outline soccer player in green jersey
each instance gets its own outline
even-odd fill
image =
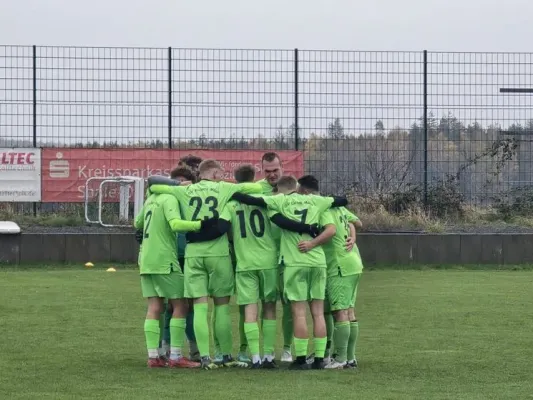
[[[321,224],[325,229],[317,238],[282,229],[281,233],[280,252],[280,261],[284,268],[284,294],[291,305],[294,324],[294,341],[296,356],[296,361],[288,368],[293,369],[309,369],[306,361],[308,338],[306,315],[306,304],[309,303],[313,320],[314,341],[316,358],[312,366],[315,370],[323,368],[323,359],[327,340],[323,306],[325,294],[326,274],[327,269],[325,256],[321,246],[335,235],[335,228],[334,221],[323,217],[330,215],[323,213],[332,206],[343,206],[347,204],[346,199],[339,199],[317,196],[307,196],[296,193],[297,185],[296,179],[291,176],[281,177],[277,185],[279,195],[255,199],[250,196],[234,196],[235,199],[250,205],[266,205],[272,214],[280,213],[287,218],[309,224]]]
[[[232,345],[231,319],[229,305],[229,300],[234,290],[234,276],[229,253],[228,237],[224,235],[208,242],[188,243],[185,252],[185,296],[194,300],[194,328],[201,357],[202,369],[212,369],[217,366],[210,360],[209,341],[209,327],[207,319],[208,311],[208,298],[212,297],[215,305],[216,321],[215,330],[223,355],[221,366],[248,366],[247,364],[234,361],[231,355]],[[207,218],[218,218],[221,212],[234,193],[238,192],[249,193],[260,193],[261,189],[260,185],[253,183],[233,184],[221,181],[223,174],[223,169],[216,160],[203,160],[199,167],[199,182],[188,186],[151,185],[149,178],[150,191],[154,193],[165,193],[174,195],[180,203],[183,217],[188,221],[197,221]]]
[[[327,314],[333,313],[334,320],[333,341],[335,345],[335,357],[324,367],[328,369],[343,369],[347,367],[347,357],[348,345],[351,333],[349,310],[354,308],[354,298],[357,288],[362,267],[360,257],[352,247],[351,252],[347,250],[348,241],[351,237],[351,225],[357,218],[345,208],[332,208],[326,212],[330,214],[336,226],[336,233],[331,240],[322,246],[326,257],[327,267],[326,300],[329,305],[325,306]],[[298,192],[305,195],[319,195],[319,184],[317,179],[309,174],[298,179],[299,188]],[[331,333],[328,332],[329,344],[331,344]]]
[[[160,356],[169,358],[170,350],[170,321],[172,317],[172,306],[166,300],[163,314],[160,323],[161,328],[160,349]],[[194,161],[198,161],[198,157],[188,156],[180,160],[178,166],[171,171],[170,178],[178,182],[196,182],[197,174],[185,163],[189,161],[189,157],[193,157],[192,162],[194,168]],[[186,336],[189,343],[189,360],[200,362],[199,352],[197,347],[193,324],[193,319],[194,315],[192,301],[190,301],[188,314],[186,320]],[[184,233],[177,233],[177,247],[178,261],[182,271],[184,266],[184,258],[186,242],[186,238]]]
[[[264,178],[256,182],[262,185],[262,194],[266,196],[273,195],[276,190],[276,186],[283,173],[283,166],[280,156],[274,152],[267,152],[262,156],[261,163]],[[291,351],[293,338],[293,328],[292,313],[290,303],[281,295],[281,301],[283,309],[282,318],[282,329],[284,345],[281,360],[283,362],[292,362],[293,360]],[[283,277],[283,268],[280,268],[280,284],[282,287]]]
[[[175,233],[179,231],[185,232],[198,230],[209,221],[195,221],[191,222],[182,220],[177,199],[171,195],[163,194],[150,194],[140,212],[136,217],[134,224],[137,229],[143,231],[142,249],[140,253],[139,262],[143,297],[147,298],[148,306],[144,327],[146,341],[148,353],[148,366],[152,368],[166,366],[166,362],[158,355],[158,344],[160,336],[160,328],[159,321],[163,306],[164,299],[169,299],[173,309],[173,314],[170,323],[171,338],[169,368],[190,368],[200,366],[200,364],[189,361],[182,356],[183,341],[185,333],[185,319],[188,309],[187,301],[184,294],[184,276],[177,262],[176,239]]]
[[[277,245],[271,231],[271,224],[265,209],[245,205],[235,201],[230,201],[224,210],[220,218],[231,223],[232,228],[231,233],[233,240],[237,263],[235,279],[238,305],[244,307],[244,330],[252,357],[252,368],[276,368],[274,353],[276,338],[276,304],[278,297],[278,278],[279,280]],[[243,165],[234,172],[236,182],[253,182],[255,175],[255,168],[251,165]],[[258,301],[262,301],[263,323],[263,363],[260,356],[259,345]]]
[[[362,223],[356,215],[348,212],[347,216],[350,228],[350,236],[346,243],[346,248],[348,252],[354,252],[356,261],[356,271],[359,277],[358,278],[350,308],[348,311],[348,316],[350,323],[350,335],[348,344],[346,369],[354,369],[358,367],[356,356],[356,346],[359,333],[359,326],[356,311],[356,299],[358,287],[363,269],[363,262],[358,248],[356,244],[356,228],[358,229],[362,228]]]

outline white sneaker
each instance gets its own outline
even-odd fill
[[[290,350],[284,349],[284,350],[281,357],[281,362],[285,362],[289,363],[293,362],[293,359],[292,354]]]
[[[346,362],[342,363],[332,360],[331,362],[327,364],[324,368],[327,369],[344,369]]]

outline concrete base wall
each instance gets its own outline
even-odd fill
[[[365,264],[528,264],[533,262],[533,234],[367,234],[358,235],[358,245]],[[136,263],[139,247],[132,234],[112,233],[110,234],[34,234],[0,235],[0,264],[63,263],[107,262],[126,263]]]

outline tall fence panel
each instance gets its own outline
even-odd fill
[[[532,55],[515,53],[430,53],[428,55],[428,95],[429,101],[428,122],[428,173],[430,181],[452,180],[459,188],[466,201],[473,203],[490,203],[503,194],[526,188],[532,184],[533,161],[530,135],[533,128],[532,101]]]
[[[0,147],[40,147],[57,150],[57,157],[47,149],[46,161],[62,157],[61,149],[72,148],[171,149],[179,151],[233,150],[227,160],[237,158],[237,151],[287,150],[304,152],[305,172],[318,176],[325,192],[348,191],[377,201],[399,195],[431,203],[448,193],[472,204],[489,204],[501,198],[528,191],[533,180],[532,131],[532,53],[360,52],[356,51],[219,49],[0,46]]]
[[[306,169],[319,177],[326,191],[338,191],[352,189],[364,196],[404,189],[409,182],[422,180],[423,162],[420,150],[423,142],[420,138],[409,134],[412,124],[423,115],[423,74],[422,53],[407,52],[300,51],[299,103],[301,132],[306,144]]]
[[[33,147],[33,124],[34,120],[33,109],[33,46],[0,46],[0,147]]]
[[[220,149],[268,149],[291,150],[295,148],[294,129],[294,66],[293,51],[279,50],[184,49],[172,49],[172,135],[175,147],[181,148]]]

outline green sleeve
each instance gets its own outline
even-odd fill
[[[144,207],[143,207],[135,218],[134,223],[134,227],[139,230],[141,230],[143,229],[144,221]]]
[[[182,219],[181,216],[178,200],[174,197],[169,195],[170,196],[165,196],[165,199],[162,205],[164,213],[166,219],[170,224],[170,221],[177,219]]]
[[[342,207],[342,210],[345,215],[347,218],[348,222],[355,223],[353,222],[359,221],[359,218],[354,214],[344,207]]]
[[[231,223],[232,221],[232,214],[233,216],[232,210],[233,210],[235,206],[235,202],[233,201],[231,201],[225,206],[221,214],[220,215],[220,219],[226,220],[227,221]]]
[[[334,217],[330,211],[328,210],[326,211],[321,213],[320,217],[320,221],[319,225],[323,227],[331,224],[335,225],[335,222]]]
[[[332,204],[333,204],[334,200],[332,197],[328,197],[316,196],[315,199],[317,208],[319,208],[319,209],[322,213],[330,208],[331,208]]]
[[[201,226],[201,221],[186,221],[179,219],[174,219],[168,222],[173,232],[183,232],[196,231],[200,230]]]
[[[258,183],[246,182],[248,183],[243,183],[235,184],[235,192],[239,192],[245,194],[261,194],[263,190],[262,185]]]
[[[181,194],[185,188],[186,187],[180,186],[172,186],[157,184],[150,186],[150,189],[151,193],[160,194],[167,194],[172,195],[179,199]]]
[[[284,199],[284,195],[278,195],[274,196],[271,196],[263,197],[263,199],[267,205],[267,209],[278,212],[282,212],[281,207],[282,209],[282,204]]]

